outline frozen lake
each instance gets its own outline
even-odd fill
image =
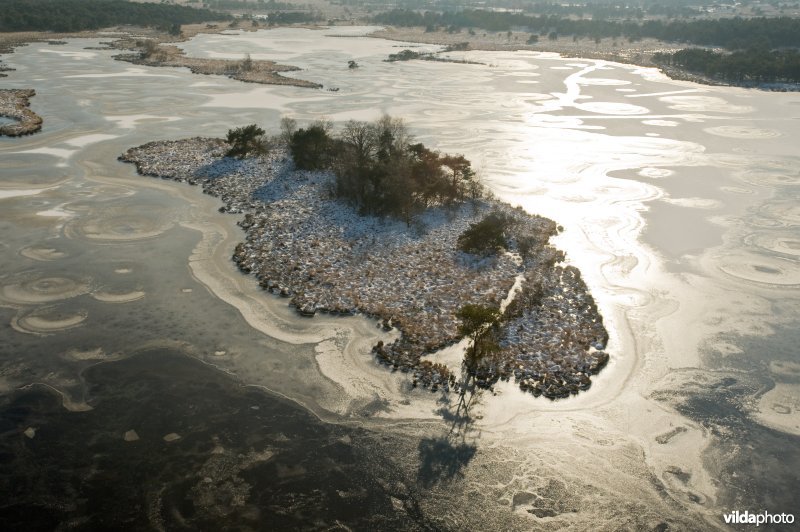
[[[327,421],[351,423],[411,439],[439,431],[436,396],[425,391],[404,392],[403,378],[373,363],[368,350],[381,333],[364,318],[300,317],[237,272],[228,257],[241,235],[234,216],[217,214],[218,203],[190,187],[139,176],[115,158],[128,148],[155,139],[224,135],[229,128],[255,123],[276,134],[280,116],[292,116],[302,125],[317,118],[371,120],[385,113],[405,119],[416,139],[430,147],[467,156],[496,196],[557,221],[565,230],[554,242],[581,271],[609,327],[611,362],[586,393],[557,403],[524,395],[509,385],[481,397],[472,442],[478,450],[453,484],[426,485],[424,512],[440,512],[444,528],[472,527],[490,517],[501,528],[651,529],[662,523],[679,528],[722,526],[722,513],[733,509],[779,513],[797,508],[800,464],[800,238],[800,93],[771,93],[669,80],[653,69],[531,52],[452,52],[445,55],[481,64],[383,60],[406,47],[428,52],[437,48],[362,37],[370,28],[335,28],[328,30],[282,29],[225,35],[201,35],[183,45],[189,54],[209,57],[270,59],[302,68],[288,74],[325,85],[322,90],[247,84],[170,68],[145,68],[111,60],[111,51],[84,50],[97,40],[73,40],[59,48],[33,43],[4,58],[14,71],[3,85],[37,90],[30,107],[45,119],[42,134],[0,141],[0,270],[0,392],[39,381],[59,391],[72,411],[87,410],[89,393],[79,374],[88,365],[158,346],[178,349],[231,373],[239,380],[288,397]],[[412,471],[421,457],[397,458]]]

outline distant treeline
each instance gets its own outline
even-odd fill
[[[298,12],[272,12],[268,14],[268,22],[270,25],[281,24],[297,24],[313,22],[321,20],[322,17],[318,14],[306,12]]]
[[[492,31],[522,30],[543,35],[571,35],[580,38],[625,38],[632,41],[649,38],[700,45],[719,46],[732,50],[765,47],[769,49],[800,46],[800,19],[787,17],[769,18],[737,18],[710,20],[673,21],[651,20],[640,22],[632,20],[622,21],[570,19],[557,16],[533,16],[519,13],[478,10],[466,10],[455,12],[420,12],[396,9],[376,15],[373,19],[376,23],[399,26],[422,26],[430,29],[444,28],[450,31],[459,31],[465,28],[474,28]]]
[[[156,27],[168,30],[177,24],[196,23],[217,20],[228,19],[230,16],[203,9],[198,9],[175,5],[148,3],[137,3],[120,0],[0,0],[0,31],[46,31],[69,32],[98,29],[123,24]]]
[[[683,5],[672,0],[667,4],[660,2],[611,2],[605,3],[592,1],[567,3],[551,1],[526,2],[514,1],[503,2],[494,0],[491,4],[494,9],[504,8],[512,12],[545,15],[572,16],[611,19],[642,18],[646,15],[655,15],[671,17],[688,17],[702,14],[697,6],[704,2],[693,0],[692,5]],[[467,8],[482,9],[481,1],[467,2],[460,0],[400,0],[392,3],[397,8],[420,10],[457,11]],[[379,11],[386,3],[379,0],[337,0],[343,5],[373,6]]]
[[[708,77],[730,82],[783,82],[796,83],[800,82],[800,53],[793,50],[765,50],[753,49],[728,53],[718,53],[710,50],[695,48],[689,48],[673,53],[656,53],[653,59],[657,64],[682,68],[688,71],[702,74]]]
[[[260,11],[267,10],[296,10],[299,6],[291,3],[281,2],[274,0],[263,1],[265,0],[260,0],[256,2],[244,0],[203,0],[202,4],[206,7],[213,9],[242,10],[256,10]]]

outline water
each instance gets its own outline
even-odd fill
[[[27,46],[8,58],[15,86],[36,88],[32,108],[45,119],[43,133],[20,139],[0,139],[0,266],[2,341],[0,388],[11,402],[17,388],[35,381],[60,392],[71,414],[90,416],[102,393],[83,372],[98,363],[144,352],[143,366],[152,367],[152,349],[183,352],[232,374],[234,378],[290,398],[327,421],[363,425],[372,439],[390,436],[398,446],[384,452],[395,461],[373,475],[381,482],[395,474],[416,494],[399,511],[377,504],[381,516],[398,511],[422,527],[429,517],[445,529],[490,521],[500,528],[570,527],[584,529],[721,526],[723,510],[781,511],[797,508],[800,418],[798,398],[798,305],[800,289],[797,137],[800,95],[704,86],[668,80],[651,69],[527,52],[450,53],[483,65],[422,62],[388,63],[382,61],[408,44],[355,37],[363,28],[335,30],[350,37],[325,38],[331,31],[282,29],[235,35],[198,36],[184,46],[193,55],[270,58],[303,68],[288,74],[321,83],[337,92],[245,84],[221,78],[192,75],[181,69],[148,69],[110,60],[111,52],[83,50],[97,41],[77,39],[62,47]],[[405,118],[417,139],[442,151],[466,154],[497,196],[558,221],[565,229],[556,243],[581,270],[609,326],[611,362],[588,392],[565,401],[536,400],[505,385],[479,399],[477,422],[454,441],[438,423],[436,396],[406,390],[403,378],[373,364],[367,350],[382,334],[364,318],[299,318],[281,301],[260,293],[252,281],[237,274],[228,257],[240,236],[235,217],[216,213],[219,204],[190,187],[137,176],[114,158],[125,149],[151,140],[199,135],[223,136],[228,128],[255,122],[274,132],[281,114],[298,119],[373,119],[385,112]],[[318,423],[310,416],[298,426]]]

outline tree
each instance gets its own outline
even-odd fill
[[[459,328],[459,333],[471,340],[465,354],[464,365],[468,376],[475,377],[479,367],[485,360],[500,349],[497,339],[497,332],[502,315],[498,309],[486,306],[474,304],[466,304],[457,311],[457,316],[462,322]]]
[[[254,64],[249,53],[248,52],[245,56],[244,60],[240,63],[239,68],[240,71],[245,72],[251,71],[253,68]]]
[[[258,155],[265,154],[268,150],[268,144],[264,137],[265,131],[255,124],[229,130],[226,139],[227,143],[231,146],[225,156],[237,157],[241,159],[252,153]]]
[[[141,51],[141,55],[143,59],[147,59],[151,57],[158,51],[159,47],[158,43],[152,39],[148,39],[143,41],[140,47]]]
[[[481,221],[474,223],[459,236],[457,242],[459,250],[469,253],[483,255],[487,255],[495,253],[502,249],[508,249],[508,243],[506,237],[506,233],[513,220],[508,216],[501,212],[495,211],[486,215]]]
[[[290,117],[282,117],[280,123],[280,139],[283,144],[288,147],[291,142],[291,138],[297,129],[297,124],[296,120]]]
[[[323,124],[315,124],[303,129],[301,128],[292,134],[289,147],[296,167],[303,170],[320,170],[326,168],[330,161],[330,156],[332,140]]]
[[[378,158],[387,158],[394,154],[405,152],[410,141],[410,136],[404,121],[400,118],[394,118],[387,114],[385,114],[373,124],[376,129],[375,135],[378,140]]]
[[[462,155],[446,155],[440,159],[443,166],[449,169],[451,173],[450,189],[450,195],[455,199],[462,201],[470,188],[469,185],[476,177],[474,172],[471,167],[471,163]]]
[[[376,129],[367,123],[353,120],[349,120],[345,125],[340,135],[341,139],[352,148],[358,166],[363,167],[374,154],[376,149]]]

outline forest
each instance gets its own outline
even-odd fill
[[[787,17],[771,18],[732,18],[712,20],[676,20],[618,21],[598,19],[569,19],[558,16],[532,16],[521,13],[468,10],[457,12],[419,12],[397,9],[374,16],[373,20],[378,23],[406,26],[424,26],[429,30],[444,29],[450,32],[460,32],[463,28],[496,31],[522,30],[532,32],[528,44],[537,43],[540,34],[554,40],[560,35],[570,35],[577,39],[625,38],[633,43],[647,37],[663,41],[724,48],[728,53],[691,47],[674,53],[656,53],[652,61],[659,66],[679,68],[725,82],[746,83],[754,82],[795,83],[800,81],[800,55],[795,49],[800,47],[800,19]]]
[[[195,0],[200,3],[205,7],[218,10],[256,10],[260,11],[269,10],[295,10],[297,6],[287,2],[281,2],[274,0],[259,0],[256,2],[244,0],[203,0],[201,3],[200,0]]]
[[[397,9],[376,15],[372,20],[377,23],[401,26],[421,26],[430,29],[443,28],[453,32],[471,28],[493,31],[523,30],[542,35],[570,35],[580,38],[623,38],[634,41],[644,38],[652,38],[672,42],[722,47],[731,50],[754,48],[800,47],[800,19],[787,17],[769,18],[738,18],[707,20],[672,21],[652,20],[641,22],[633,20],[622,21],[563,18],[559,16],[533,16],[519,13],[478,10],[465,10],[457,12],[419,12]]]
[[[656,53],[652,59],[658,65],[677,67],[712,78],[726,81],[741,82],[773,82],[800,83],[800,53],[793,50],[771,50],[757,49],[741,50],[730,53],[724,53],[698,48],[688,48],[672,53]]]
[[[186,24],[230,19],[228,15],[201,9],[165,4],[127,2],[123,0],[0,0],[0,31],[6,32],[17,31],[43,31],[72,32],[104,28],[122,24],[153,27],[168,30],[176,24]]]

